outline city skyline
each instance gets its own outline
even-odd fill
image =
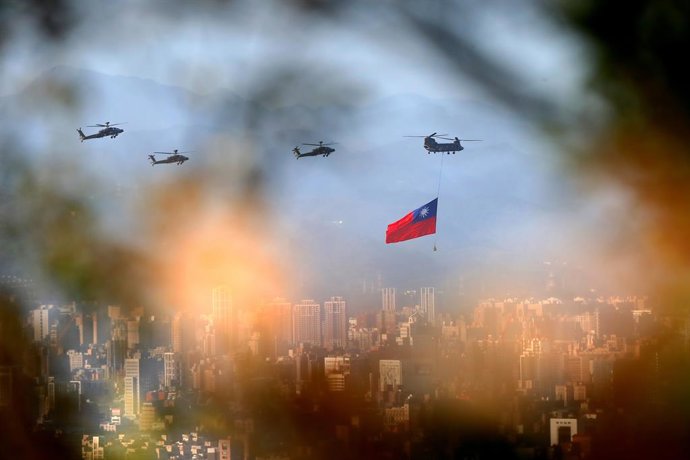
[[[335,295],[320,301],[276,299],[267,303],[235,305],[231,291],[225,285],[210,289],[207,314],[194,317],[184,314],[192,335],[183,341],[180,311],[158,316],[148,316],[145,308],[74,302],[64,305],[40,305],[26,315],[28,336],[40,347],[45,347],[49,363],[64,356],[70,364],[60,372],[53,363],[42,369],[39,381],[45,384],[39,427],[52,422],[60,411],[67,411],[59,423],[72,423],[88,411],[99,414],[95,420],[78,422],[84,431],[83,454],[102,450],[106,457],[115,453],[117,432],[127,438],[142,433],[165,433],[180,415],[166,415],[165,407],[173,408],[195,394],[220,397],[234,404],[242,402],[248,361],[265,362],[264,377],[287,386],[289,392],[278,398],[318,398],[319,390],[334,398],[347,397],[375,402],[384,433],[421,434],[430,430],[417,415],[419,410],[447,400],[465,400],[498,420],[512,410],[509,432],[545,437],[528,445],[538,453],[553,448],[576,450],[587,456],[596,451],[591,444],[603,442],[596,416],[631,404],[622,396],[618,374],[634,377],[624,363],[645,362],[645,355],[656,348],[652,340],[655,325],[665,324],[664,314],[653,298],[632,296],[601,297],[476,299],[469,314],[458,307],[445,312],[431,309],[434,287],[424,286],[412,296],[409,290],[396,289],[400,296],[415,299],[412,304],[386,308],[394,288],[381,288],[378,304],[347,318],[346,342],[338,343],[334,327],[344,326],[346,298]],[[208,455],[222,448],[255,456],[261,448],[253,431],[239,430],[225,446],[223,437],[204,435]],[[220,318],[229,307],[236,310],[238,334],[233,348],[216,347],[216,330],[226,328]],[[107,317],[110,325],[108,335],[84,334],[84,324],[99,325],[82,320],[88,314],[92,318]],[[292,336],[284,337],[280,331],[287,325],[274,323],[273,313],[291,310]],[[513,398],[545,405],[537,414],[508,402]],[[690,343],[690,316],[681,326],[679,347]],[[526,425],[524,421],[541,413],[548,415],[547,423]],[[394,325],[384,332],[380,322],[386,313],[392,315]],[[34,330],[43,330],[44,318],[48,318],[48,334],[34,336]],[[361,448],[346,441],[340,446],[348,452]],[[249,417],[255,429],[264,429],[263,421]],[[656,364],[662,368],[671,365],[665,354]],[[335,425],[336,431],[350,432],[359,428]],[[280,337],[286,339],[285,348],[269,342]],[[115,383],[111,398],[102,391]],[[421,442],[413,450],[434,448]],[[644,363],[645,372],[657,372]],[[434,310],[436,322],[428,316]]]

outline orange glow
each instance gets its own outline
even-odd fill
[[[166,307],[201,313],[211,310],[211,288],[224,284],[231,289],[233,298],[247,306],[253,306],[261,299],[282,294],[283,281],[278,257],[271,251],[266,234],[256,223],[265,221],[268,217],[261,215],[261,206],[254,203],[246,204],[248,200],[228,200],[220,206],[215,206],[213,195],[202,181],[193,180],[183,183],[175,183],[156,191],[145,209],[165,209],[165,212],[148,213],[145,218],[152,225],[154,245],[151,252],[158,262],[158,272],[155,278],[160,281],[155,287]]]
[[[218,215],[207,213],[199,216],[193,220],[194,225],[187,226],[167,235],[169,251],[165,258],[164,293],[175,306],[196,311],[204,311],[210,308],[210,293],[213,286],[224,285],[230,287],[234,298],[254,303],[260,297],[277,295],[280,291],[280,275],[269,254],[264,251],[260,236],[251,233],[239,222],[226,215]]]

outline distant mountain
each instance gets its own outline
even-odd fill
[[[558,246],[578,203],[547,152],[548,148],[534,128],[522,123],[510,113],[483,101],[433,100],[414,95],[398,95],[355,106],[311,107],[302,105],[272,108],[227,91],[205,95],[139,78],[107,75],[80,69],[59,66],[38,77],[21,92],[0,99],[1,132],[30,157],[38,169],[60,161],[77,165],[84,174],[98,178],[101,189],[98,204],[114,229],[127,227],[129,205],[120,201],[135,200],[149,187],[167,181],[200,179],[209,195],[240,194],[256,180],[274,221],[280,223],[279,242],[299,251],[310,289],[335,290],[348,280],[381,272],[386,280],[397,283],[439,280],[479,271],[489,274],[500,266],[507,270],[534,265],[553,254],[569,254],[571,249]],[[394,245],[384,245],[385,226],[436,196],[439,190],[438,235]],[[434,132],[484,141],[465,143],[465,150],[454,155],[429,155],[422,147],[423,139],[402,137],[408,135],[425,135]],[[75,128],[106,121],[127,123],[118,139],[99,139],[80,143]],[[176,149],[192,150],[191,160],[181,167],[149,166],[146,156],[152,152]],[[296,144],[335,141],[336,152],[328,158],[294,158],[290,151]],[[436,240],[440,251],[430,251]]]

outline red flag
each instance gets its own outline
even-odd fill
[[[394,243],[420,237],[426,235],[436,233],[436,214],[438,197],[430,202],[411,212],[399,220],[388,225],[386,233],[386,243]]]

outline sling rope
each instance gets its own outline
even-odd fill
[[[445,156],[442,152],[440,153],[441,159],[441,163],[439,171],[438,183],[437,190],[437,200],[439,199],[442,179],[443,164],[444,156]],[[433,251],[437,251],[437,244],[436,246],[438,233],[436,232],[434,235],[434,240]],[[437,203],[437,213],[436,211],[437,219],[437,223],[438,221],[438,200]]]

